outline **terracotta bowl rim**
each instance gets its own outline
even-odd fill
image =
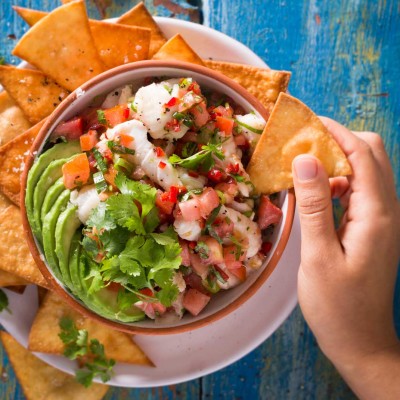
[[[140,327],[107,319],[82,305],[57,282],[43,260],[34,238],[27,216],[25,204],[25,195],[28,173],[34,161],[36,153],[48,136],[49,130],[55,122],[82,93],[92,88],[102,81],[111,79],[117,75],[134,70],[158,67],[184,69],[218,80],[235,91],[243,98],[248,101],[261,116],[267,120],[269,116],[268,112],[260,102],[244,88],[231,79],[220,73],[203,66],[177,61],[146,60],[123,65],[99,74],[76,89],[62,102],[46,120],[35,139],[25,162],[25,167],[21,179],[21,188],[20,201],[23,226],[27,239],[29,248],[40,271],[48,283],[51,289],[64,299],[68,305],[82,314],[110,327],[130,334],[159,335],[177,334],[186,332],[206,326],[226,316],[235,310],[255,294],[258,289],[264,284],[277,265],[285,248],[289,238],[293,222],[295,207],[295,198],[293,189],[286,192],[288,202],[286,220],[274,251],[267,265],[263,266],[263,270],[250,287],[225,307],[206,317],[191,321],[184,325],[164,327],[160,324],[156,327]]]

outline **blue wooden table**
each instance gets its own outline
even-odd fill
[[[379,132],[383,137],[397,176],[397,189],[400,194],[399,144],[400,139],[400,5],[398,0],[205,0],[147,0],[146,5],[153,14],[187,19],[204,24],[221,31],[243,42],[265,60],[272,68],[291,70],[293,74],[290,89],[291,93],[304,101],[318,113],[332,117],[356,130],[370,130]],[[296,308],[292,314],[273,336],[246,357],[221,371],[197,380],[170,387],[150,389],[112,389],[105,399],[355,399],[353,394],[318,348],[314,338],[304,321],[300,309]],[[50,10],[60,4],[56,0],[1,0],[0,5],[0,54],[7,62],[18,63],[10,54],[18,38],[26,31],[27,27],[11,10],[12,4],[46,10]],[[23,394],[5,354],[0,347],[3,375],[0,384],[0,399],[24,399]],[[92,17],[99,17],[101,13],[108,17],[117,16],[134,5],[138,1],[108,0],[88,1],[89,12]],[[400,333],[400,281],[398,281],[395,302],[396,324]]]

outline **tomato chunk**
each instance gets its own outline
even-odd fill
[[[234,120],[230,118],[220,116],[216,116],[215,122],[216,126],[216,128],[226,136],[230,136],[232,133],[233,128],[234,124]]]
[[[71,160],[65,163],[62,167],[63,178],[64,186],[68,189],[72,189],[80,186],[86,183],[90,176],[90,168],[88,159],[86,154],[82,153],[75,157]]]
[[[282,210],[274,204],[271,201],[268,196],[262,195],[260,202],[260,205],[258,211],[258,220],[257,222],[260,228],[261,229],[266,229],[269,225],[278,223],[281,219],[282,215]]]
[[[97,132],[94,130],[89,130],[88,133],[84,134],[80,137],[80,142],[81,150],[84,151],[89,151],[98,143]]]
[[[76,117],[72,119],[61,123],[54,129],[53,135],[58,136],[56,137],[63,136],[68,140],[75,140],[79,138],[83,133],[84,129],[83,125],[83,117]]]
[[[210,300],[210,296],[206,295],[195,289],[189,289],[185,294],[183,300],[183,304],[184,308],[190,312],[194,316],[198,315],[204,308]]]
[[[200,206],[200,211],[201,215],[203,218],[207,218],[210,213],[220,204],[220,200],[218,195],[217,193],[213,188],[207,187],[203,192],[198,198]]]
[[[241,282],[245,281],[247,276],[247,271],[245,266],[242,265],[238,268],[232,269],[231,268],[229,272],[233,275],[237,277]]]
[[[113,127],[119,124],[127,121],[129,117],[129,108],[126,106],[120,105],[119,105],[112,107],[113,108],[103,110],[105,119],[106,119],[108,126]]]
[[[186,221],[195,221],[200,219],[202,215],[200,211],[200,204],[198,198],[197,199],[196,197],[183,202],[179,202],[179,208],[182,214],[182,218]]]
[[[168,192],[163,193],[161,190],[158,190],[156,195],[156,199],[155,203],[159,210],[163,213],[167,215],[171,215],[173,211],[175,204],[174,202],[170,201]]]

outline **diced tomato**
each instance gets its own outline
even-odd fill
[[[243,265],[242,264],[239,268],[231,269],[229,271],[232,275],[236,276],[241,282],[244,282],[246,280],[247,274],[247,270],[245,266]]]
[[[225,107],[221,105],[216,107],[211,111],[216,115],[214,116],[219,116],[231,118],[233,117],[233,110],[228,104],[228,107]]]
[[[167,309],[166,307],[159,302],[148,302],[143,301],[135,303],[135,306],[143,311],[149,318],[154,319],[157,315],[161,315],[165,313]]]
[[[198,220],[202,217],[201,210],[201,206],[198,198],[197,197],[193,197],[193,198],[186,201],[182,202],[179,203],[179,208],[182,214],[182,218],[186,221],[194,221]]]
[[[201,215],[203,218],[207,218],[210,213],[220,204],[220,200],[217,193],[213,188],[207,187],[203,192],[198,198],[200,206],[200,211]]]
[[[179,120],[174,118],[170,121],[167,122],[164,128],[165,130],[169,131],[173,130],[174,132],[178,132],[181,130],[181,126],[180,125]]]
[[[126,122],[129,118],[129,108],[126,106],[121,105],[117,105],[113,107],[112,108],[103,110],[105,118],[109,127],[113,127],[121,123]]]
[[[193,171],[188,171],[188,175],[194,178],[198,178],[200,176],[197,172]]]
[[[222,279],[224,279],[226,282],[229,278],[229,275],[221,268],[218,266],[214,266],[215,270],[221,275]]]
[[[267,242],[263,242],[262,247],[261,245],[261,250],[264,255],[267,255],[270,251],[272,248],[272,243],[268,241]]]
[[[104,175],[104,177],[107,183],[113,186],[114,189],[117,189],[115,182],[115,179],[118,173],[118,171],[113,167],[115,166],[111,165],[108,170]]]
[[[225,172],[219,169],[220,168],[213,167],[207,174],[208,179],[215,183],[218,183],[223,181],[226,177],[226,176]]]
[[[83,122],[83,117],[76,117],[72,119],[61,123],[54,129],[53,135],[58,137],[63,136],[68,140],[75,140],[79,138],[83,133],[84,129]]]
[[[156,156],[160,158],[165,156],[165,154],[164,150],[160,147],[156,147],[155,146],[154,151],[156,155]]]
[[[119,292],[120,289],[122,289],[122,285],[118,283],[114,282],[110,282],[107,286],[107,289],[113,292]]]
[[[239,134],[241,135],[234,136],[234,140],[237,146],[240,146],[241,148],[248,149],[250,146],[250,144],[246,137],[242,134]]]
[[[153,291],[149,288],[143,288],[139,290],[140,293],[148,297],[154,297],[154,295]]]
[[[181,264],[188,267],[190,266],[190,253],[188,243],[187,241],[180,239],[179,238],[179,243],[181,247],[182,251],[181,252],[181,257],[182,259]]]
[[[169,200],[169,194],[164,193],[160,190],[158,190],[156,196],[155,204],[161,212],[167,215],[171,215],[173,211],[174,207],[175,204]]]
[[[239,163],[234,163],[236,164],[230,163],[226,168],[226,172],[229,174],[238,174],[240,169],[240,167]]]
[[[214,221],[212,225],[213,231],[217,234],[219,238],[223,239],[232,235],[234,230],[234,224],[231,219],[227,217],[223,218],[217,217]]]
[[[216,116],[215,122],[216,126],[217,129],[226,136],[230,136],[232,133],[233,128],[234,124],[234,120],[231,118],[224,117],[220,116]]]
[[[134,139],[135,138],[129,135],[124,134],[120,134],[118,135],[119,139],[119,142],[122,146],[127,147],[131,144]]]
[[[207,277],[209,270],[209,266],[203,262],[199,255],[195,253],[190,252],[190,263],[193,270],[203,279]]]
[[[92,153],[91,152],[88,156],[89,165],[90,167],[90,171],[93,173],[97,172],[97,162]]]
[[[177,97],[173,97],[163,106],[166,107],[172,107],[176,105],[177,103],[178,105],[179,99]]]
[[[228,269],[232,269],[239,268],[242,264],[243,259],[244,261],[245,255],[245,251],[241,248],[235,245],[231,245],[224,247],[223,251],[225,264]]]
[[[207,265],[212,264],[221,264],[224,260],[223,251],[222,246],[216,239],[209,236],[203,236],[199,238],[198,243],[205,243],[205,252],[208,258],[202,258],[201,261]]]
[[[185,294],[183,300],[183,304],[184,308],[190,312],[194,316],[198,315],[204,308],[210,300],[210,296],[207,295],[195,289],[189,289]]]
[[[199,84],[197,82],[193,81],[188,87],[187,89],[188,91],[192,91],[196,94],[199,95],[201,94],[201,90]]]
[[[165,162],[161,161],[160,161],[158,165],[159,168],[161,169],[165,169],[165,168],[167,164]]]
[[[269,225],[278,223],[281,219],[282,215],[282,210],[274,204],[271,201],[267,195],[262,195],[260,201],[258,212],[258,220],[257,222],[260,228],[261,229],[266,229]]]
[[[94,130],[89,130],[88,133],[84,134],[80,136],[80,142],[81,150],[84,151],[89,151],[98,143],[97,132]]]
[[[87,182],[90,176],[90,168],[88,159],[85,153],[80,154],[64,164],[62,167],[63,178],[64,186],[68,189],[72,189],[76,187],[79,187]]]

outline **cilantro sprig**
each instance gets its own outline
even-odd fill
[[[110,380],[113,373],[113,368],[115,364],[115,360],[109,359],[105,356],[104,346],[96,339],[89,339],[87,330],[77,328],[71,318],[64,317],[60,320],[59,325],[61,330],[59,336],[65,346],[64,355],[68,358],[72,360],[78,359],[83,366],[76,371],[76,380],[84,386],[89,387],[92,383],[94,378],[99,377],[104,383]]]
[[[201,147],[201,151],[196,153],[189,157],[183,159],[175,154],[169,157],[169,162],[175,165],[179,165],[187,169],[194,170],[200,170],[204,172],[208,172],[215,164],[214,156],[223,161],[225,157],[222,151],[221,143],[213,143],[209,142],[208,144]]]

